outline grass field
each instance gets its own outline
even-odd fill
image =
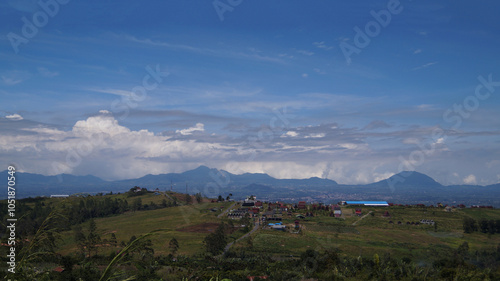
[[[352,207],[343,207],[344,218],[329,217],[326,212],[316,212],[315,217],[300,220],[301,228],[299,233],[286,232],[269,229],[260,229],[248,238],[242,239],[230,249],[234,250],[243,249],[250,252],[270,254],[283,257],[297,256],[308,249],[322,251],[335,248],[340,250],[342,255],[372,257],[375,253],[382,255],[387,253],[396,258],[407,257],[418,260],[427,261],[445,256],[464,242],[468,242],[471,251],[496,247],[500,242],[500,234],[491,235],[480,233],[464,234],[462,226],[464,217],[471,217],[475,219],[500,219],[500,210],[492,209],[456,209],[449,213],[440,208],[394,207],[370,207],[362,208],[362,215],[369,214],[362,219],[354,214]],[[139,236],[158,229],[163,229],[151,238],[156,254],[169,254],[168,243],[174,237],[179,241],[179,255],[192,255],[204,252],[202,241],[209,232],[214,230],[221,221],[217,216],[233,202],[213,203],[206,200],[203,203],[145,211],[128,212],[124,214],[95,220],[101,238],[109,240],[113,232],[116,236],[119,245],[121,241],[128,242],[131,236]],[[60,251],[63,255],[77,251],[72,231],[63,232]],[[130,202],[136,198],[141,198],[143,204],[153,203],[158,204],[166,197],[147,194],[139,197],[127,198],[123,193],[112,197],[126,199]],[[407,222],[418,222],[422,219],[434,220],[438,226],[426,225],[408,225]],[[111,246],[102,246],[100,253],[109,254],[119,249]],[[290,217],[285,215],[283,223],[292,227],[295,220],[295,213]],[[231,242],[243,235],[242,231],[235,231],[230,238]],[[185,197],[180,194],[171,194],[182,204]],[[389,211],[390,217],[383,217],[385,211]],[[82,228],[86,229],[88,223],[83,223]],[[61,199],[47,199],[55,202]],[[215,207],[217,212],[209,210]],[[241,207],[237,204],[233,208]]]
[[[471,250],[490,249],[500,244],[500,234],[491,235],[480,233],[464,234],[462,223],[464,217],[469,216],[475,218],[500,219],[500,210],[478,209],[466,209],[447,212],[439,208],[389,207],[371,207],[363,209],[363,216],[371,211],[373,215],[369,215],[360,221],[358,216],[348,216],[344,219],[318,215],[300,222],[302,226],[301,234],[295,234],[272,230],[261,230],[253,235],[253,247],[249,248],[246,241],[239,242],[236,248],[243,248],[247,251],[263,252],[280,256],[297,255],[308,249],[312,249],[320,251],[335,248],[339,249],[343,255],[372,257],[375,253],[382,255],[387,253],[396,258],[408,257],[415,260],[428,261],[445,257],[464,242],[468,242]],[[406,222],[417,222],[423,219],[434,220],[438,226],[426,225],[407,225]],[[296,219],[284,219],[285,224],[291,223]],[[389,211],[390,217],[383,217],[384,211]],[[356,226],[351,225],[358,220]],[[397,222],[391,224],[389,221]],[[401,221],[401,225],[396,224]]]
[[[213,212],[208,210],[215,207],[219,210],[222,205],[225,209],[232,203],[228,202],[215,203],[203,202],[202,203],[154,210],[130,212],[115,216],[95,219],[98,233],[102,239],[111,239],[111,233],[114,233],[119,245],[121,241],[128,242],[132,236],[138,237],[149,232],[160,229],[163,230],[151,237],[156,254],[169,254],[168,243],[174,236],[179,243],[179,249],[178,254],[187,255],[196,254],[203,251],[202,242],[204,238],[207,234],[206,231],[197,231],[195,227],[192,231],[186,231],[182,228],[197,226],[207,223],[220,223],[221,220],[216,217],[221,211]],[[73,240],[73,233],[70,231],[62,233],[63,240],[60,245],[60,253],[65,254],[75,252],[77,248]],[[146,204],[153,202],[160,204],[164,197],[148,194],[127,199],[130,201],[140,198]],[[101,253],[108,254],[106,253],[116,252],[117,248],[110,246],[102,246]],[[88,222],[82,224],[84,232],[88,225]]]

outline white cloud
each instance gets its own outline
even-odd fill
[[[308,136],[305,136],[305,138],[321,138],[325,137],[326,134],[324,133],[311,133],[313,134],[309,134]]]
[[[429,62],[431,63],[427,63],[423,65],[413,68],[412,70],[418,70],[429,67],[433,65],[437,64],[437,62]]]
[[[314,45],[319,48],[327,50],[330,50],[334,48],[331,46],[327,46],[324,41],[320,41],[322,42],[313,42],[313,46]]]
[[[385,172],[387,173],[374,173],[374,181],[376,182],[384,180],[390,178],[390,177],[395,175],[396,174],[389,172]]]
[[[355,144],[349,143],[345,143],[343,144],[339,144],[340,147],[348,149],[355,149],[359,147]]]
[[[32,76],[29,72],[23,71],[14,70],[12,71],[3,72],[1,76],[3,84],[10,86],[18,84],[23,82],[28,79]]]
[[[435,105],[429,104],[421,104],[417,106],[416,105],[416,109],[419,111],[428,111],[436,109]]]
[[[24,119],[21,115],[17,114],[11,114],[13,115],[9,115],[5,116],[5,118],[16,121],[19,121]]]
[[[305,50],[297,50],[297,54],[298,53],[305,55],[310,56],[314,55],[314,52],[309,51]]]
[[[463,179],[463,182],[466,184],[476,184],[477,182],[475,175],[471,174],[469,175]]]
[[[73,127],[72,131],[75,135],[82,136],[91,136],[92,134],[96,134],[105,133],[112,137],[121,134],[126,134],[132,132],[128,128],[119,125],[117,120],[112,117],[100,116],[96,116],[94,117],[90,117],[86,120],[81,120],[77,122]],[[139,132],[147,132],[146,130],[142,130]]]
[[[303,73],[302,76],[303,78],[307,78],[308,76],[308,74],[307,73]]]
[[[429,148],[431,144],[436,143],[436,150],[432,156],[427,158],[425,164],[414,168],[442,182],[439,169],[446,166],[448,170],[457,171],[460,177],[450,177],[454,184],[468,182],[483,182],[474,175],[464,178],[468,174],[480,174],[484,166],[471,164],[466,173],[447,154],[441,153],[445,141],[442,137],[431,140],[421,136],[430,136],[432,128],[379,133],[370,132],[335,124],[328,124],[297,127],[290,127],[283,131],[277,132],[275,138],[254,142],[244,133],[245,141],[239,136],[234,137],[221,134],[214,136],[200,123],[186,129],[174,130],[165,128],[170,134],[156,134],[152,131],[131,129],[119,123],[109,112],[102,110],[99,115],[80,120],[69,131],[45,126],[37,126],[22,122],[15,124],[4,119],[5,124],[12,127],[0,134],[0,165],[7,165],[13,159],[25,159],[19,163],[25,171],[46,174],[70,173],[80,175],[92,174],[105,179],[137,178],[149,174],[180,172],[202,165],[223,169],[227,163],[240,163],[230,171],[269,173],[271,176],[301,178],[319,176],[332,179],[340,183],[351,184],[374,182],[388,177],[397,170],[401,154],[406,160],[411,152],[420,148],[414,145],[421,141],[424,148]],[[490,183],[497,183],[498,170],[494,164],[489,168],[493,173]],[[256,131],[248,130],[250,137],[257,137]],[[400,143],[402,138],[410,147]],[[10,118],[17,117],[13,113]],[[494,150],[490,155],[496,155]]]
[[[44,77],[54,77],[59,75],[59,73],[58,72],[54,72],[49,70],[48,69],[43,67],[39,67],[38,70],[39,74],[43,76]]]
[[[290,131],[286,132],[283,136],[282,134],[282,137],[294,137],[298,136],[298,133],[294,131]]]
[[[115,95],[128,97],[132,96],[132,93],[129,91],[117,89],[111,89],[107,88],[109,89],[88,89],[91,91],[103,93]]]
[[[405,144],[418,144],[419,142],[420,141],[416,138],[406,138],[401,141]]]
[[[231,173],[240,174],[245,172],[254,173],[266,173],[273,177],[283,179],[288,178],[299,179],[313,177],[320,177],[325,164],[323,163],[309,164],[305,163],[303,164],[291,162],[233,162],[224,166],[223,169]]]
[[[179,133],[183,135],[190,135],[194,132],[196,131],[200,131],[203,132],[204,130],[204,124],[200,123],[198,123],[193,127],[189,128],[180,130],[176,130],[176,133]]]
[[[7,155],[13,155],[19,159],[30,159],[22,163],[27,171],[50,175],[65,173],[81,175],[93,174],[104,179],[116,179],[135,178],[150,174],[172,172],[179,172],[196,167],[208,159],[213,160],[225,157],[226,151],[232,148],[216,143],[199,142],[192,140],[174,140],[169,136],[157,135],[147,130],[141,130],[135,131],[121,125],[112,116],[100,115],[76,122],[71,131],[67,131],[41,126],[33,128],[18,129],[30,133],[18,134],[0,134],[0,152],[4,161],[8,161]],[[203,127],[199,125],[196,129]]]
[[[412,53],[414,54],[418,54],[422,52],[422,50],[421,49],[417,49]]]
[[[313,69],[316,73],[321,74],[325,74],[327,73],[318,68],[315,68]]]
[[[24,80],[21,79],[17,79],[12,77],[1,76],[3,83],[10,86],[11,85],[15,85],[20,83]]]

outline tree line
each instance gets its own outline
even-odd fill
[[[469,233],[478,232],[492,234],[500,233],[500,220],[494,220],[482,219],[476,220],[470,217],[465,217],[463,221],[463,227],[464,233]]]

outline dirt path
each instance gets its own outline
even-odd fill
[[[369,211],[368,213],[363,216],[357,221],[352,224],[354,226],[360,221],[362,220],[372,213],[372,211]]]
[[[247,237],[257,230],[259,226],[259,224],[255,224],[254,228],[250,231],[238,239],[232,242],[228,243],[224,249],[224,251],[221,255],[225,254],[230,248],[233,244]]]
[[[220,218],[224,215],[233,207],[238,203],[236,202],[234,202],[234,203],[227,208],[227,209],[217,216],[219,218]]]

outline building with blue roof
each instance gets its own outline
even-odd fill
[[[342,201],[341,204],[344,205],[354,205],[371,206],[389,206],[389,204],[385,201]]]

